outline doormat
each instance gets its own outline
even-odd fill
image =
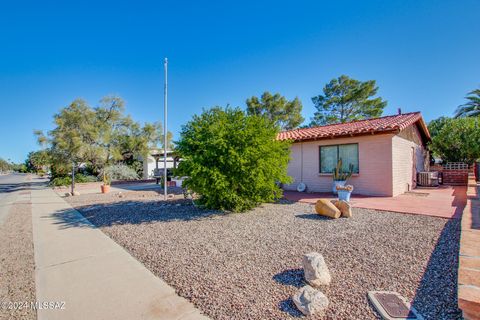
[[[388,320],[423,320],[423,318],[411,305],[406,299],[395,292],[389,291],[369,291],[368,294],[369,299],[377,311],[383,319]]]

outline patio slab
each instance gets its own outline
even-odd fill
[[[353,207],[379,210],[413,214],[426,215],[451,219],[452,218],[461,218],[464,209],[467,203],[466,186],[442,186],[438,188],[425,188],[419,189],[394,197],[379,197],[358,195],[352,194],[351,202]],[[284,191],[285,198],[289,200],[307,203],[315,203],[319,198],[336,199],[332,193],[302,193],[291,191]]]

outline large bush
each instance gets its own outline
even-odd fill
[[[100,172],[99,177],[102,178],[103,176],[104,170],[108,180],[134,180],[138,179],[138,174],[135,169],[123,164],[115,164],[117,165],[112,165],[107,167],[103,170]]]
[[[433,129],[432,131],[433,135],[430,147],[434,154],[439,157],[445,162],[464,162],[471,164],[476,160],[480,158],[480,128],[479,126],[480,118],[459,118],[455,119],[447,118],[443,118],[432,121],[429,125],[429,129]]]
[[[242,211],[250,209],[262,202],[272,202],[283,194],[277,183],[286,183],[291,181],[287,174],[287,167],[289,159],[289,143],[276,140],[278,129],[273,122],[264,117],[256,116],[247,116],[242,110],[229,108],[224,109],[216,107],[204,112],[182,127],[181,136],[177,144],[177,149],[183,159],[174,175],[189,177],[183,182],[186,187],[199,195],[198,204],[207,208],[234,211]]]

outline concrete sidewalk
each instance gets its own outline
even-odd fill
[[[195,319],[207,319],[187,300],[176,295],[175,290],[153,274],[121,247],[91,224],[52,190],[44,189],[32,190],[32,210],[36,273],[36,299],[40,302],[59,302],[58,307],[64,306],[64,310],[38,309],[38,319],[93,319],[129,319],[176,319],[180,320]]]

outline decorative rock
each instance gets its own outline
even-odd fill
[[[331,281],[331,276],[327,265],[322,255],[316,252],[312,252],[304,255],[302,263],[304,269],[305,279],[312,287],[317,287],[325,285],[329,285]]]
[[[319,215],[326,216],[334,219],[339,218],[341,214],[340,210],[327,199],[319,199],[316,203],[315,207],[316,211]]]
[[[80,194],[80,192],[76,191],[74,191],[72,195],[75,196],[79,196]]]
[[[65,197],[70,197],[72,194],[70,192],[66,192],[65,195]]]
[[[298,290],[293,296],[292,299],[297,308],[305,315],[311,315],[315,314],[324,310],[328,307],[329,301],[327,297],[320,291],[315,289],[308,285],[306,285]]]
[[[350,203],[346,201],[342,200],[335,200],[333,204],[341,211],[341,215],[342,217],[351,218],[352,216],[352,212]]]

